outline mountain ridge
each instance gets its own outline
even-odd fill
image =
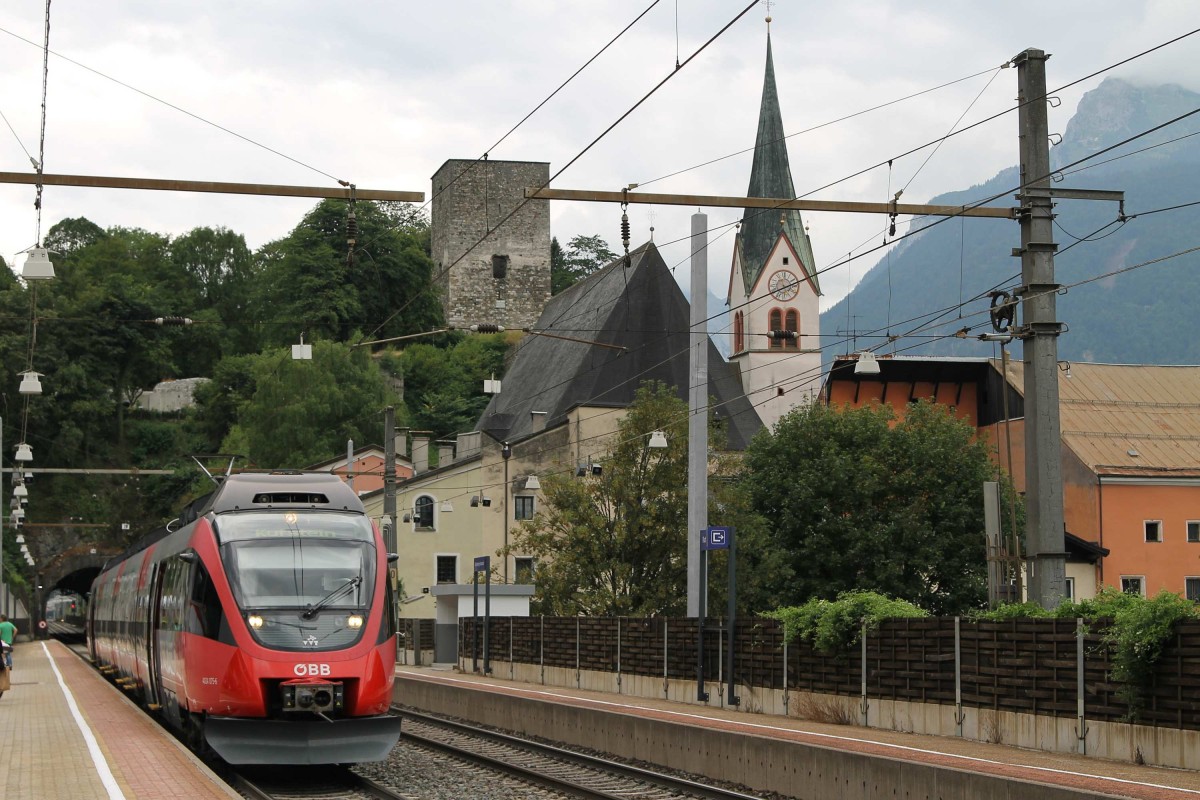
[[[1200,243],[1196,222],[1200,220],[1200,205],[1167,211],[1168,207],[1200,201],[1200,113],[1099,155],[1102,151],[1178,116],[1200,109],[1200,95],[1173,85],[1142,87],[1112,77],[1085,95],[1052,156],[1060,186],[1124,190],[1127,219],[1120,220],[1115,202],[1061,200],[1055,206],[1056,280],[1065,287],[1058,299],[1058,319],[1065,324],[1059,343],[1060,359],[1118,363],[1200,363],[1200,339],[1179,335],[1179,322],[1191,319],[1200,300],[1200,254],[1175,255]],[[987,313],[989,289],[1014,290],[1019,283],[1020,261],[1009,254],[1021,243],[1017,224],[977,218],[947,218],[915,224],[908,236],[869,270],[852,292],[820,316],[826,363],[857,345],[881,353],[951,356],[990,356],[996,347],[973,338],[992,329]],[[1002,170],[986,182],[931,198],[930,204],[961,205],[998,195],[992,205],[1011,205],[1019,174],[1015,165]],[[952,337],[961,328],[970,328],[966,339]],[[858,336],[838,335],[853,326]]]

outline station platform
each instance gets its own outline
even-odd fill
[[[0,795],[6,800],[154,800],[170,798],[240,798],[168,732],[59,641],[17,643],[10,689],[0,697]]]
[[[1200,772],[1135,764],[1073,754],[1052,753],[953,737],[925,735],[847,725],[824,724],[793,718],[658,699],[537,684],[437,668],[398,666],[394,699],[398,703],[683,770],[795,797],[1019,798],[1023,800],[1038,798],[1137,798],[1141,800],[1200,799]]]

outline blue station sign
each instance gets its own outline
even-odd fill
[[[707,550],[729,549],[734,533],[734,527],[726,527],[710,526],[702,531],[701,544],[703,550]]]

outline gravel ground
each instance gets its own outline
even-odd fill
[[[355,771],[413,800],[463,800],[468,797],[486,800],[558,800],[569,796],[524,783],[512,778],[406,742],[403,736],[386,761],[355,766]]]

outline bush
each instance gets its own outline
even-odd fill
[[[1033,618],[1042,618],[1052,616],[1051,612],[1045,610],[1039,604],[1032,602],[1024,602],[1022,603],[1008,603],[1002,604],[992,609],[974,611],[968,615],[969,619],[977,621],[1009,621],[1014,619]]]
[[[864,626],[869,630],[876,629],[883,620],[891,618],[916,618],[929,616],[927,612],[906,601],[894,599],[878,593],[865,591],[841,592],[834,601],[814,599],[798,607],[785,607],[763,615],[783,622],[786,638],[790,641],[801,640],[810,642],[817,651],[832,653],[852,648],[858,642]]]
[[[996,621],[1035,617],[1110,619],[1111,623],[1103,630],[1102,639],[1112,652],[1111,678],[1123,685],[1118,695],[1130,705],[1129,718],[1135,718],[1144,706],[1146,692],[1152,687],[1155,668],[1179,621],[1200,617],[1195,603],[1165,590],[1150,600],[1106,586],[1095,598],[1076,602],[1066,602],[1049,612],[1034,603],[1006,604],[978,614],[972,618]]]
[[[1113,649],[1113,661],[1112,678],[1124,684],[1120,694],[1130,707],[1130,717],[1135,718],[1144,706],[1145,694],[1153,686],[1154,668],[1161,657],[1164,648],[1172,636],[1179,621],[1197,617],[1196,603],[1164,590],[1152,599],[1137,598],[1138,602],[1126,604],[1115,612],[1113,623],[1105,635],[1105,640]]]

